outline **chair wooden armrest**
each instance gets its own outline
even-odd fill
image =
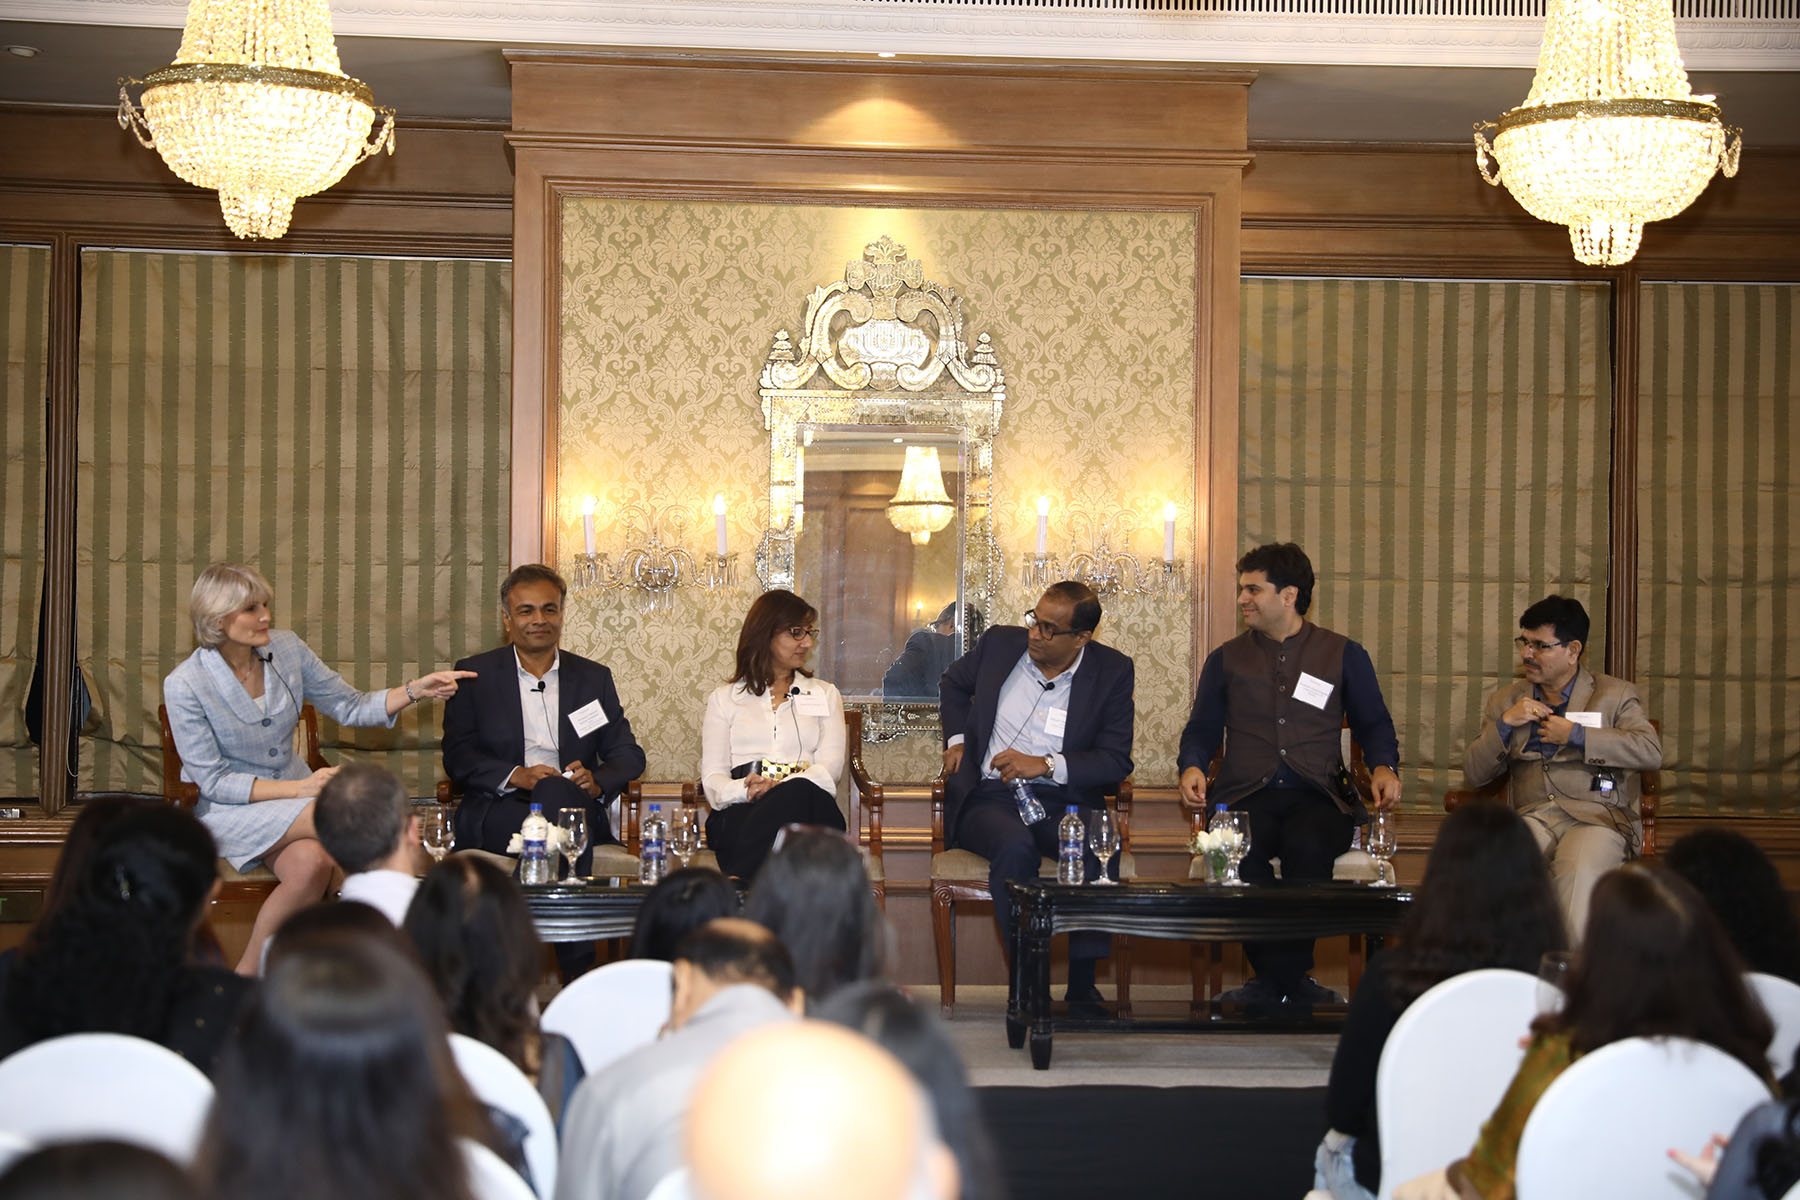
[[[1485,801],[1506,803],[1508,798],[1507,776],[1503,775],[1480,787],[1464,789],[1453,789],[1446,792],[1444,798],[1443,805],[1445,813],[1452,813],[1466,803]]]
[[[331,765],[322,754],[319,716],[313,705],[307,703],[302,706],[300,712],[300,723],[303,733],[304,759],[312,770],[321,770]]]

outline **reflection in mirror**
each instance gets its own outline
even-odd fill
[[[792,587],[819,609],[822,634],[814,668],[866,714],[864,736],[877,741],[906,732],[936,730],[937,676],[979,632],[999,586],[1000,560],[988,519],[993,446],[1005,392],[1004,377],[986,333],[966,342],[960,298],[947,286],[924,278],[921,264],[885,235],[846,266],[844,278],[811,291],[797,338],[778,331],[761,375],[760,395],[771,440],[769,531],[757,549],[756,570],[764,587]]]

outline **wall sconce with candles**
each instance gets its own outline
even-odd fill
[[[645,613],[669,610],[675,590],[699,587],[710,591],[735,585],[737,555],[729,551],[724,495],[716,494],[712,503],[716,539],[714,552],[696,557],[664,536],[665,525],[675,540],[692,518],[689,510],[675,504],[655,508],[634,502],[620,510],[620,520],[626,529],[627,544],[614,563],[607,554],[596,554],[594,519],[595,499],[590,495],[582,503],[583,553],[576,555],[573,567],[563,571],[573,592],[617,591],[634,593]]]
[[[1034,553],[1025,561],[1021,582],[1028,588],[1042,588],[1067,577],[1084,583],[1101,596],[1183,597],[1188,592],[1186,569],[1175,553],[1175,521],[1178,509],[1172,501],[1163,508],[1163,544],[1161,560],[1144,560],[1129,552],[1130,535],[1138,517],[1120,509],[1101,519],[1080,511],[1073,512],[1068,521],[1076,531],[1088,534],[1088,548],[1073,553],[1065,567],[1057,556],[1048,552],[1049,496],[1037,498],[1037,523]],[[1118,536],[1119,549],[1113,549],[1114,536]]]

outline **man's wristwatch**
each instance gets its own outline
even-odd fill
[[[1045,777],[1049,778],[1053,777],[1055,768],[1055,761],[1053,755],[1045,755],[1041,757],[1045,767]]]

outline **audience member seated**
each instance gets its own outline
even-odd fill
[[[418,969],[403,953],[375,938],[336,936],[308,940],[276,961],[220,1065],[217,1102],[203,1136],[194,1172],[205,1194],[217,1200],[300,1200],[410,1197],[473,1200],[458,1138],[491,1143],[494,1136],[452,1060],[443,1012]]]
[[[265,974],[292,950],[316,939],[342,936],[375,938],[412,954],[411,944],[384,913],[365,903],[357,901],[322,901],[299,910],[282,923],[267,942],[261,974]]]
[[[682,1167],[682,1131],[697,1079],[726,1047],[750,1029],[797,1018],[804,1002],[794,985],[792,958],[767,929],[740,918],[719,918],[685,936],[673,962],[673,1000],[667,1036],[634,1051],[584,1080],[575,1093],[562,1126],[563,1157],[556,1190],[557,1200],[644,1200],[662,1179]]]
[[[1396,947],[1372,957],[1353,997],[1332,1065],[1326,1106],[1331,1128],[1354,1139],[1347,1147],[1331,1137],[1321,1146],[1315,1187],[1330,1191],[1337,1200],[1363,1200],[1379,1191],[1381,1162],[1376,1103],[1376,1071],[1389,1034],[1407,1006],[1437,983],[1464,972],[1485,968],[1507,968],[1534,974],[1544,952],[1567,948],[1562,916],[1545,861],[1529,828],[1515,812],[1499,804],[1470,804],[1450,815],[1441,827]]]
[[[837,802],[837,787],[845,769],[846,734],[841,693],[830,683],[813,677],[805,663],[818,643],[818,611],[789,590],[775,589],[762,593],[753,603],[740,630],[733,677],[707,697],[702,726],[702,787],[713,811],[706,824],[706,837],[725,873],[747,881],[756,875],[782,827],[796,822],[845,830],[846,822]]]
[[[867,981],[841,989],[817,1010],[818,1019],[857,1030],[893,1055],[917,1079],[930,1100],[939,1134],[956,1159],[961,1182],[960,1200],[989,1200],[1003,1195],[995,1153],[960,1057],[943,1022],[896,987],[879,981]]]
[[[744,916],[770,929],[792,955],[798,983],[810,1007],[819,1004],[843,985],[882,976],[889,935],[883,914],[875,904],[859,848],[845,834],[829,830],[796,830],[783,836],[756,879],[746,903]]]
[[[396,927],[402,924],[419,882],[413,870],[423,845],[406,789],[392,773],[371,764],[345,765],[321,790],[315,804],[314,821],[319,841],[346,877],[339,894],[343,900],[361,902],[384,913]]]
[[[686,935],[715,918],[736,916],[741,906],[738,890],[720,873],[707,868],[689,867],[666,875],[646,896],[639,911],[631,941],[629,958],[674,961],[676,949]]]
[[[1395,1192],[1396,1200],[1479,1197],[1488,1200],[1512,1197],[1518,1145],[1526,1122],[1544,1091],[1576,1058],[1630,1037],[1680,1037],[1707,1043],[1737,1058],[1760,1077],[1767,1076],[1766,1050],[1773,1027],[1745,981],[1742,964],[1701,897],[1679,877],[1659,867],[1631,864],[1604,875],[1592,892],[1587,929],[1567,978],[1563,1009],[1535,1020],[1524,1060],[1493,1115],[1484,1125],[1469,1156],[1442,1170],[1402,1184]]]
[[[1708,903],[1748,969],[1800,983],[1800,929],[1774,864],[1754,842],[1735,830],[1721,828],[1696,831],[1677,840],[1664,857],[1666,865],[1689,882]]]
[[[494,864],[469,856],[452,856],[433,868],[420,884],[402,928],[443,1004],[451,1029],[493,1047],[535,1079],[545,1058],[535,993],[543,951],[518,883]]]
[[[217,889],[215,844],[207,830],[186,811],[158,805],[121,816],[101,832],[66,900],[33,928],[0,996],[0,1056],[47,1038],[78,1032],[115,1032],[159,1042],[210,1074],[253,983],[222,968],[194,963],[193,954],[208,902]]]
[[[155,1150],[125,1142],[102,1140],[62,1142],[40,1148],[16,1160],[0,1177],[0,1200],[198,1200],[199,1192],[184,1170]]]
[[[1670,1148],[1670,1156],[1691,1170],[1706,1187],[1706,1200],[1782,1200],[1800,1181],[1800,1097],[1790,1093],[1787,1099],[1770,1101],[1749,1111],[1728,1138],[1716,1135],[1699,1155],[1689,1155],[1679,1148]],[[1796,1055],[1790,1077],[1800,1076],[1800,1054]]]
[[[825,1022],[805,1021],[755,1030],[731,1045],[699,1082],[685,1135],[692,1194],[702,1200],[953,1200],[959,1193],[955,1156],[940,1142],[929,1102],[919,1084],[894,1057],[864,1036]]]

